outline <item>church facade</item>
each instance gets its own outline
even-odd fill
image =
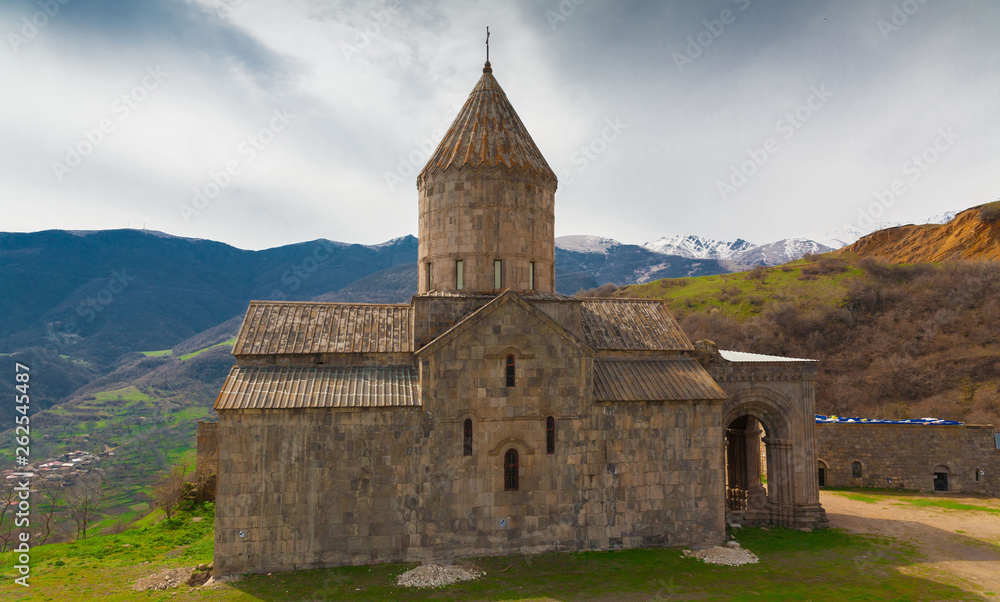
[[[486,63],[483,75],[417,181],[419,212],[419,291],[406,306],[252,301],[233,349],[236,362],[218,398],[215,572],[221,574],[294,570],[342,565],[565,550],[600,550],[723,542],[727,522],[818,528],[827,522],[818,501],[813,410],[814,362],[719,352],[708,343],[692,344],[661,301],[625,299],[576,299],[555,293],[554,210],[556,179]],[[760,445],[767,447],[768,486],[760,485]]]

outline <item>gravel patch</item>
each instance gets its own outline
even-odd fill
[[[685,557],[691,557],[700,559],[709,564],[716,564],[730,566],[736,566],[757,563],[759,560],[757,556],[747,550],[737,547],[720,547],[716,546],[708,549],[698,551],[684,550],[683,553]]]
[[[426,588],[445,586],[459,582],[475,580],[485,575],[485,572],[454,566],[446,566],[431,564],[418,567],[399,575],[396,581],[396,585],[405,587]]]
[[[156,590],[163,590],[176,587],[183,583],[189,578],[192,573],[192,569],[179,568],[177,569],[164,569],[148,577],[139,579],[133,588],[135,591]]]

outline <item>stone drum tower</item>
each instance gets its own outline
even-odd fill
[[[491,65],[487,60],[482,76],[417,180],[419,199],[419,293],[441,292],[487,293],[510,289],[519,292],[554,292],[554,197],[558,179],[543,157],[492,73]]]

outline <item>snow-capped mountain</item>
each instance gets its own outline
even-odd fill
[[[859,219],[859,223],[850,223],[842,225],[839,229],[828,231],[820,238],[825,245],[837,249],[852,244],[861,238],[874,232],[891,228],[899,227],[906,224],[898,222],[873,222],[866,224],[861,224]],[[916,222],[922,224],[941,224],[948,223],[957,215],[958,211],[949,211],[942,214],[928,218],[921,222]]]
[[[732,261],[744,266],[765,265],[778,265],[799,259],[808,254],[816,254],[825,253],[835,249],[812,240],[800,238],[782,239],[768,244],[755,246],[734,257]]]
[[[621,245],[620,242],[610,238],[590,235],[569,235],[555,238],[555,246],[568,251],[588,253],[606,253],[610,247]]]
[[[624,244],[610,238],[591,235],[570,235],[556,238],[556,247],[565,251],[604,255],[617,254],[625,248],[639,248],[654,253],[643,261],[652,262],[647,268],[655,272],[661,268],[658,263],[663,255],[695,260],[716,260],[731,270],[748,269],[755,265],[776,265],[796,260],[807,254],[828,252],[833,249],[814,241],[800,238],[786,239],[763,245],[757,245],[742,239],[731,241],[722,241],[691,235],[680,235],[662,238],[656,241],[639,246]]]
[[[897,227],[903,225],[897,222],[873,222],[863,226],[855,224],[845,224],[840,228],[826,232],[821,238],[824,244],[834,249],[838,249],[851,244],[861,238],[876,231]]]
[[[960,212],[956,211],[949,211],[940,215],[929,218],[923,224],[944,224],[949,222]]]
[[[823,253],[834,249],[817,242],[801,238],[786,239],[762,245],[756,245],[743,239],[730,242],[707,239],[692,235],[679,235],[670,237],[665,237],[651,243],[645,243],[643,247],[656,252],[698,259],[716,259],[740,267],[759,265],[777,265],[798,259],[807,254],[814,253]]]
[[[746,252],[755,247],[753,243],[740,239],[732,242],[703,238],[692,235],[675,235],[677,236],[663,237],[656,241],[641,245],[652,251],[665,254],[681,256],[696,259],[725,259],[730,260],[739,255]]]

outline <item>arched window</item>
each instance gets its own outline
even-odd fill
[[[504,460],[504,479],[506,491],[514,491],[518,490],[518,452],[514,449],[510,449],[505,453]]]
[[[463,456],[472,456],[472,423],[471,419],[467,419],[464,421],[463,432]]]
[[[512,354],[507,356],[506,361],[506,387],[515,387],[515,359]]]
[[[856,461],[852,463],[852,478],[862,478],[862,466],[860,462]]]
[[[546,417],[546,448],[547,454],[554,454],[555,450],[555,422],[553,416]]]

